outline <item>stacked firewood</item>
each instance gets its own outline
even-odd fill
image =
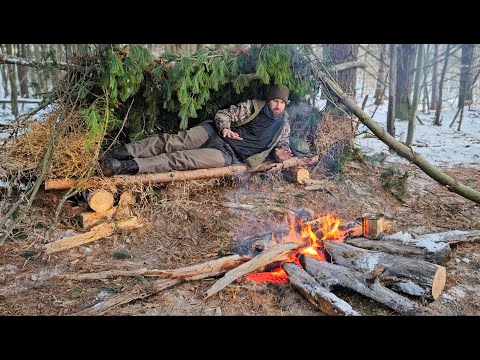
[[[98,189],[93,191],[84,192],[84,196],[91,210],[83,212],[79,215],[80,225],[89,231],[72,236],[60,239],[45,245],[44,250],[47,254],[50,254],[65,250],[101,239],[112,235],[116,229],[135,229],[143,226],[138,219],[138,218],[132,215],[131,205],[135,204],[135,198],[131,191],[124,191],[120,196],[116,206],[113,192],[102,189]]]

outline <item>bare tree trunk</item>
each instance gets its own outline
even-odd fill
[[[376,88],[375,95],[375,105],[379,105],[383,104],[384,100],[384,92],[386,76],[385,62],[387,45],[385,44],[380,44],[381,49],[380,52],[379,68],[378,73]]]
[[[431,95],[430,108],[431,110],[435,110],[437,102],[437,91],[438,85],[437,87],[438,67],[438,50],[439,46],[438,44],[434,44],[434,52],[432,62],[433,62],[432,77],[432,90]]]
[[[362,82],[361,93],[360,97],[363,98],[365,86],[365,81],[366,71],[364,68],[362,76]],[[365,64],[367,60],[367,56],[369,52],[369,45],[371,44],[367,44],[367,49],[366,47],[364,58],[364,59]]]
[[[448,64],[448,60],[450,52],[451,44],[448,44],[445,56],[444,64],[442,72],[440,78],[438,89],[438,98],[437,100],[435,116],[434,125],[440,126],[441,124],[440,114],[442,106],[443,86],[444,81],[447,68]]]
[[[420,84],[422,76],[423,62],[424,44],[419,44],[417,51],[417,57],[415,77],[414,86],[414,92],[412,102],[411,113],[409,121],[406,142],[405,144],[408,146],[412,144],[415,127],[417,110],[419,102],[420,94]]]
[[[8,82],[9,84],[8,75],[8,70],[7,65],[0,67],[1,69],[2,83],[3,85],[4,95],[6,98],[9,97],[9,91]],[[4,51],[6,52],[3,45],[0,45],[0,49],[3,53]],[[3,109],[5,109],[7,104],[3,103],[2,106]]]
[[[14,66],[16,65],[9,64],[11,65],[6,65],[8,70],[9,79],[11,88],[11,98],[12,114],[17,118],[19,114],[18,108],[17,95],[17,87],[16,76]],[[13,55],[13,48],[12,44],[7,44],[6,46],[7,54],[9,54]]]
[[[36,93],[40,93],[48,91],[47,90],[46,82],[44,76],[38,71],[36,72],[35,73],[35,77],[37,85]],[[34,56],[36,61],[40,61],[42,58],[42,49],[40,45],[38,44],[34,44]]]
[[[464,105],[469,87],[470,79],[471,68],[473,57],[473,52],[474,44],[462,44],[461,64],[460,73],[460,80],[459,95],[457,107],[459,108],[464,106]]]
[[[409,120],[410,114],[410,105],[411,103],[410,96],[413,84],[413,77],[415,60],[416,50],[416,44],[401,44],[399,48],[400,50],[398,54],[397,63],[396,103],[395,108],[396,118],[403,120]]]
[[[395,137],[395,114],[396,92],[396,72],[397,48],[397,44],[390,44],[390,64],[389,69],[390,67],[389,80],[389,97],[387,115],[387,132],[393,137]]]
[[[354,61],[357,61],[358,57],[358,52],[359,48],[357,44],[327,44],[326,49],[327,53],[335,66],[337,64]],[[337,78],[336,78],[338,83],[347,94],[353,98],[355,98],[356,92],[356,76],[357,72],[356,68],[352,68],[342,71],[338,71]]]
[[[28,68],[24,66],[18,65],[17,68],[18,76],[19,80],[20,92],[22,98],[29,98],[28,81]],[[18,44],[18,51],[19,55],[23,58],[27,58],[26,44]]]
[[[427,79],[429,70],[429,66],[424,65],[429,63],[430,53],[430,44],[428,44],[427,47],[424,52],[424,57],[423,78],[423,92],[424,94],[423,99],[422,112],[425,113],[429,113],[430,106],[430,102],[427,84]]]

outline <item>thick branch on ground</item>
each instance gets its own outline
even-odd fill
[[[10,55],[0,54],[0,64],[13,64],[32,67],[38,68],[42,67],[51,66],[56,67],[62,70],[66,70],[69,68],[76,67],[78,66],[61,62],[47,61],[39,61],[31,59],[22,58]]]
[[[364,249],[381,251],[386,253],[404,256],[434,262],[438,264],[442,264],[448,261],[451,255],[451,249],[448,243],[436,243],[428,240],[420,241],[413,240],[406,242],[396,239],[390,239],[386,236],[379,240],[371,240],[363,238],[346,239],[345,243]]]
[[[100,315],[113,308],[130,302],[136,300],[145,298],[155,294],[163,290],[173,286],[181,282],[181,279],[161,279],[154,282],[151,287],[146,288],[148,289],[143,289],[138,292],[128,293],[122,293],[114,295],[110,297],[106,300],[71,315],[74,316],[93,316]]]
[[[207,298],[213,295],[240,277],[255,271],[273,262],[285,260],[293,250],[297,249],[300,245],[297,243],[288,242],[274,246],[270,249],[263,252],[249,261],[228,272],[209,289],[206,291]]]
[[[360,315],[346,302],[324,288],[312,277],[307,272],[297,265],[293,263],[284,263],[282,266],[285,271],[288,275],[290,284],[295,288],[311,303],[321,312],[327,315],[338,315],[342,316],[347,315]]]
[[[334,241],[324,241],[325,247],[332,257],[335,263],[360,272],[374,274],[379,273],[378,278],[381,282],[389,286],[391,285],[394,289],[410,295],[419,296],[435,300],[439,297],[445,286],[446,278],[446,269],[442,266],[433,264],[424,260],[412,259],[401,256],[396,256],[382,252],[365,250],[346,244],[339,243]]]
[[[50,254],[65,250],[98,240],[112,235],[116,229],[135,229],[143,226],[135,216],[130,218],[108,223],[103,223],[95,226],[88,232],[61,239],[47,244],[44,246],[45,253]]]
[[[362,248],[372,250],[377,250],[389,253],[422,259],[440,264],[444,263],[450,259],[451,253],[450,245],[462,242],[473,242],[480,239],[480,230],[467,230],[465,231],[455,230],[445,232],[424,234],[413,238],[410,234],[398,233],[384,236],[381,240],[369,240],[361,238],[353,239],[347,239],[346,243]]]
[[[71,280],[100,280],[122,276],[140,276],[151,277],[174,278],[180,278],[186,280],[197,280],[220,275],[231,269],[236,267],[251,259],[251,257],[241,256],[237,254],[207,261],[202,263],[176,269],[157,270],[157,269],[148,270],[144,268],[136,270],[112,270],[93,273],[77,274],[69,274],[61,275],[61,277]]]
[[[339,286],[350,289],[375,300],[404,315],[418,315],[422,313],[420,307],[410,300],[385,287],[377,281],[370,282],[368,277],[364,273],[326,262],[318,260],[300,253],[299,258],[304,269],[320,283],[328,289],[334,286]]]
[[[424,241],[430,241],[436,243],[446,242],[449,244],[456,244],[462,242],[473,242],[480,239],[480,230],[467,230],[463,231],[459,230],[453,230],[444,232],[424,234],[414,238],[414,241],[421,243]],[[396,234],[394,234],[389,237],[392,237]]]
[[[178,171],[173,171],[165,173],[154,173],[135,175],[119,175],[108,178],[98,178],[87,181],[78,181],[73,179],[45,180],[45,190],[49,190],[68,189],[74,187],[92,187],[106,184],[117,185],[168,183],[178,181],[216,178],[219,177],[240,175],[246,173],[252,173],[266,171],[277,171],[296,166],[302,166],[314,164],[319,161],[316,155],[310,158],[303,158],[293,157],[281,163],[264,162],[254,169],[250,169],[245,165],[234,165],[218,168]]]
[[[409,147],[400,142],[393,137],[383,128],[372,119],[343,91],[339,85],[332,80],[325,74],[318,70],[318,74],[324,82],[338,97],[340,102],[342,103],[367,127],[383,142],[398,153],[398,154],[416,165],[429,176],[444,186],[449,190],[454,192],[468,199],[480,204],[480,192],[463,184],[457,180],[445,174],[441,169],[430,163],[425,159],[416,153]]]

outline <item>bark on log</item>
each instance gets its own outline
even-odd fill
[[[105,212],[109,210],[113,207],[115,199],[113,195],[110,191],[102,189],[98,189],[93,191],[86,194],[86,199],[91,209],[97,212]]]
[[[412,259],[401,256],[396,256],[382,252],[365,250],[350,245],[332,241],[325,241],[324,245],[336,264],[364,273],[368,272],[372,274],[382,269],[382,273],[378,278],[388,286],[392,286],[394,289],[410,295],[419,296],[435,300],[439,297],[445,286],[446,278],[446,271],[445,267],[433,264],[424,260]]]
[[[263,252],[249,261],[228,272],[211,287],[207,290],[205,299],[213,295],[240,277],[255,271],[275,261],[281,261],[287,258],[293,250],[294,250],[301,246],[297,243],[288,242],[274,246],[270,249]]]
[[[106,279],[121,276],[142,276],[151,277],[174,278],[181,278],[185,280],[194,280],[203,279],[209,277],[214,277],[222,274],[229,270],[234,268],[251,259],[251,257],[236,255],[237,254],[207,261],[202,263],[176,269],[167,269],[163,270],[153,269],[149,270],[144,268],[135,270],[112,270],[93,273],[77,274],[69,274],[61,275],[62,278],[73,280],[95,280]]]
[[[15,101],[17,101],[17,103],[40,103],[44,100],[43,99],[25,98],[19,98]],[[0,104],[4,104],[2,103],[8,104],[12,102],[12,99],[1,98],[0,100]]]
[[[288,181],[292,183],[298,184],[302,184],[306,181],[305,180],[310,178],[310,174],[308,170],[306,168],[298,167],[292,167],[294,168],[287,169],[282,172],[283,177]]]
[[[126,294],[122,293],[118,294],[112,296],[106,300],[96,304],[90,307],[70,315],[68,316],[93,316],[100,315],[113,308],[130,302],[136,300],[145,298],[155,294],[163,290],[173,286],[181,282],[181,279],[162,279],[154,282],[152,286],[147,289],[143,289],[139,292],[128,293]]]
[[[53,61],[39,61],[31,59],[23,58],[10,55],[0,54],[0,64],[13,64],[32,67],[38,68],[48,66],[53,66],[58,68],[62,70],[66,70],[73,67],[78,67],[78,65],[74,65],[61,62]]]
[[[370,279],[360,272],[341,266],[318,260],[300,253],[299,259],[305,270],[321,284],[328,289],[334,286],[341,286],[350,289],[375,300],[404,315],[418,315],[422,314],[422,310],[417,304],[382,285],[378,281],[368,282]]]
[[[379,240],[371,240],[363,238],[346,239],[345,243],[364,249],[381,251],[386,253],[399,255],[417,259],[420,259],[439,264],[444,264],[450,259],[451,253],[451,249],[448,243],[434,243],[436,242],[426,240],[422,241],[413,241],[403,242],[399,240],[391,239],[385,237]]]
[[[480,230],[467,230],[463,231],[457,230],[443,232],[423,234],[413,239],[415,241],[419,243],[426,241],[430,241],[436,243],[446,242],[449,244],[456,244],[462,242],[473,242],[480,239]],[[393,234],[388,237],[394,237],[395,234]]]
[[[359,315],[349,304],[332,293],[323,287],[303,269],[294,263],[284,263],[282,267],[289,277],[290,284],[295,288],[312,304],[323,313],[330,316],[335,315],[339,316],[350,315],[354,316]]]
[[[50,254],[65,250],[91,242],[112,235],[116,229],[135,229],[143,226],[135,216],[127,219],[121,220],[111,223],[103,223],[95,226],[88,232],[54,241],[45,245],[44,249],[47,254]]]
[[[338,97],[339,101],[345,105],[353,114],[383,142],[400,155],[412,163],[416,165],[429,176],[444,186],[450,191],[452,191],[468,199],[480,204],[480,192],[463,184],[457,180],[447,175],[438,167],[430,163],[425,159],[416,153],[409,147],[400,142],[393,137],[383,128],[372,119],[343,91],[339,85],[332,80],[324,73],[317,69],[317,73],[322,80]]]
[[[66,189],[75,188],[85,188],[103,185],[105,184],[118,186],[132,184],[144,184],[167,183],[178,181],[216,178],[226,176],[234,176],[246,173],[251,173],[267,171],[278,171],[295,166],[302,166],[315,164],[318,160],[318,156],[316,155],[310,158],[302,158],[294,157],[284,161],[282,163],[264,162],[252,170],[245,165],[234,165],[218,168],[178,171],[173,171],[165,173],[154,173],[135,175],[118,175],[108,178],[93,178],[89,180],[62,179],[50,180],[46,180],[44,185],[46,190]]]

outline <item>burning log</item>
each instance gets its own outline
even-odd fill
[[[304,269],[329,291],[332,286],[340,286],[348,288],[373,299],[404,315],[419,315],[423,313],[422,309],[415,303],[380,284],[377,280],[365,275],[364,273],[347,268],[339,265],[317,260],[312,257],[300,253],[299,259]]]
[[[273,262],[284,260],[289,256],[291,252],[301,246],[297,243],[292,242],[289,242],[281,244],[275,246],[270,249],[263,252],[249,261],[228,272],[209,289],[207,290],[205,299],[213,295],[240,277],[255,271]]]
[[[346,239],[345,243],[364,249],[381,251],[386,253],[399,255],[419,259],[421,259],[439,264],[443,264],[449,260],[451,255],[451,249],[448,243],[436,243],[428,240],[420,241],[411,241],[405,242],[385,237],[383,239],[377,240],[371,240],[363,238]]]
[[[315,155],[310,158],[303,158],[293,157],[280,163],[268,162],[264,162],[252,170],[245,165],[234,165],[217,168],[177,171],[172,171],[164,173],[154,173],[134,175],[118,175],[108,178],[97,178],[84,181],[72,179],[64,179],[46,180],[44,186],[46,191],[51,190],[66,189],[82,187],[89,187],[105,185],[147,184],[162,183],[170,183],[176,181],[194,180],[215,178],[225,176],[237,176],[246,173],[253,173],[267,171],[272,172],[281,170],[296,166],[309,165],[314,164],[318,162],[318,155]]]
[[[346,302],[324,288],[312,277],[307,272],[297,265],[293,263],[284,263],[282,267],[289,277],[290,284],[294,287],[311,303],[323,313],[327,315],[338,315],[342,316],[347,315],[360,315]]]
[[[86,200],[89,205],[91,209],[97,212],[105,212],[109,210],[113,207],[114,203],[114,196],[109,190],[99,189],[94,191],[86,193]]]
[[[54,241],[45,245],[44,249],[47,254],[51,254],[57,252],[65,250],[91,242],[112,235],[116,229],[135,229],[143,226],[135,216],[127,219],[121,220],[115,222],[103,223],[95,226],[88,232],[80,234]]]
[[[207,261],[202,263],[176,269],[171,269],[161,270],[153,269],[149,270],[144,268],[135,270],[111,270],[94,273],[76,274],[66,274],[60,277],[71,280],[101,280],[114,277],[123,276],[141,276],[152,277],[175,278],[181,278],[185,280],[197,280],[220,275],[229,270],[234,268],[251,259],[250,257],[236,255],[233,255]]]
[[[410,295],[420,296],[435,300],[439,297],[445,286],[446,280],[446,271],[445,267],[422,260],[416,259],[412,259],[401,256],[396,256],[382,252],[365,250],[353,246],[332,241],[324,241],[324,245],[326,249],[332,257],[335,263],[363,273],[370,272],[370,273],[382,270],[379,280],[389,285],[392,285],[394,289]]]

